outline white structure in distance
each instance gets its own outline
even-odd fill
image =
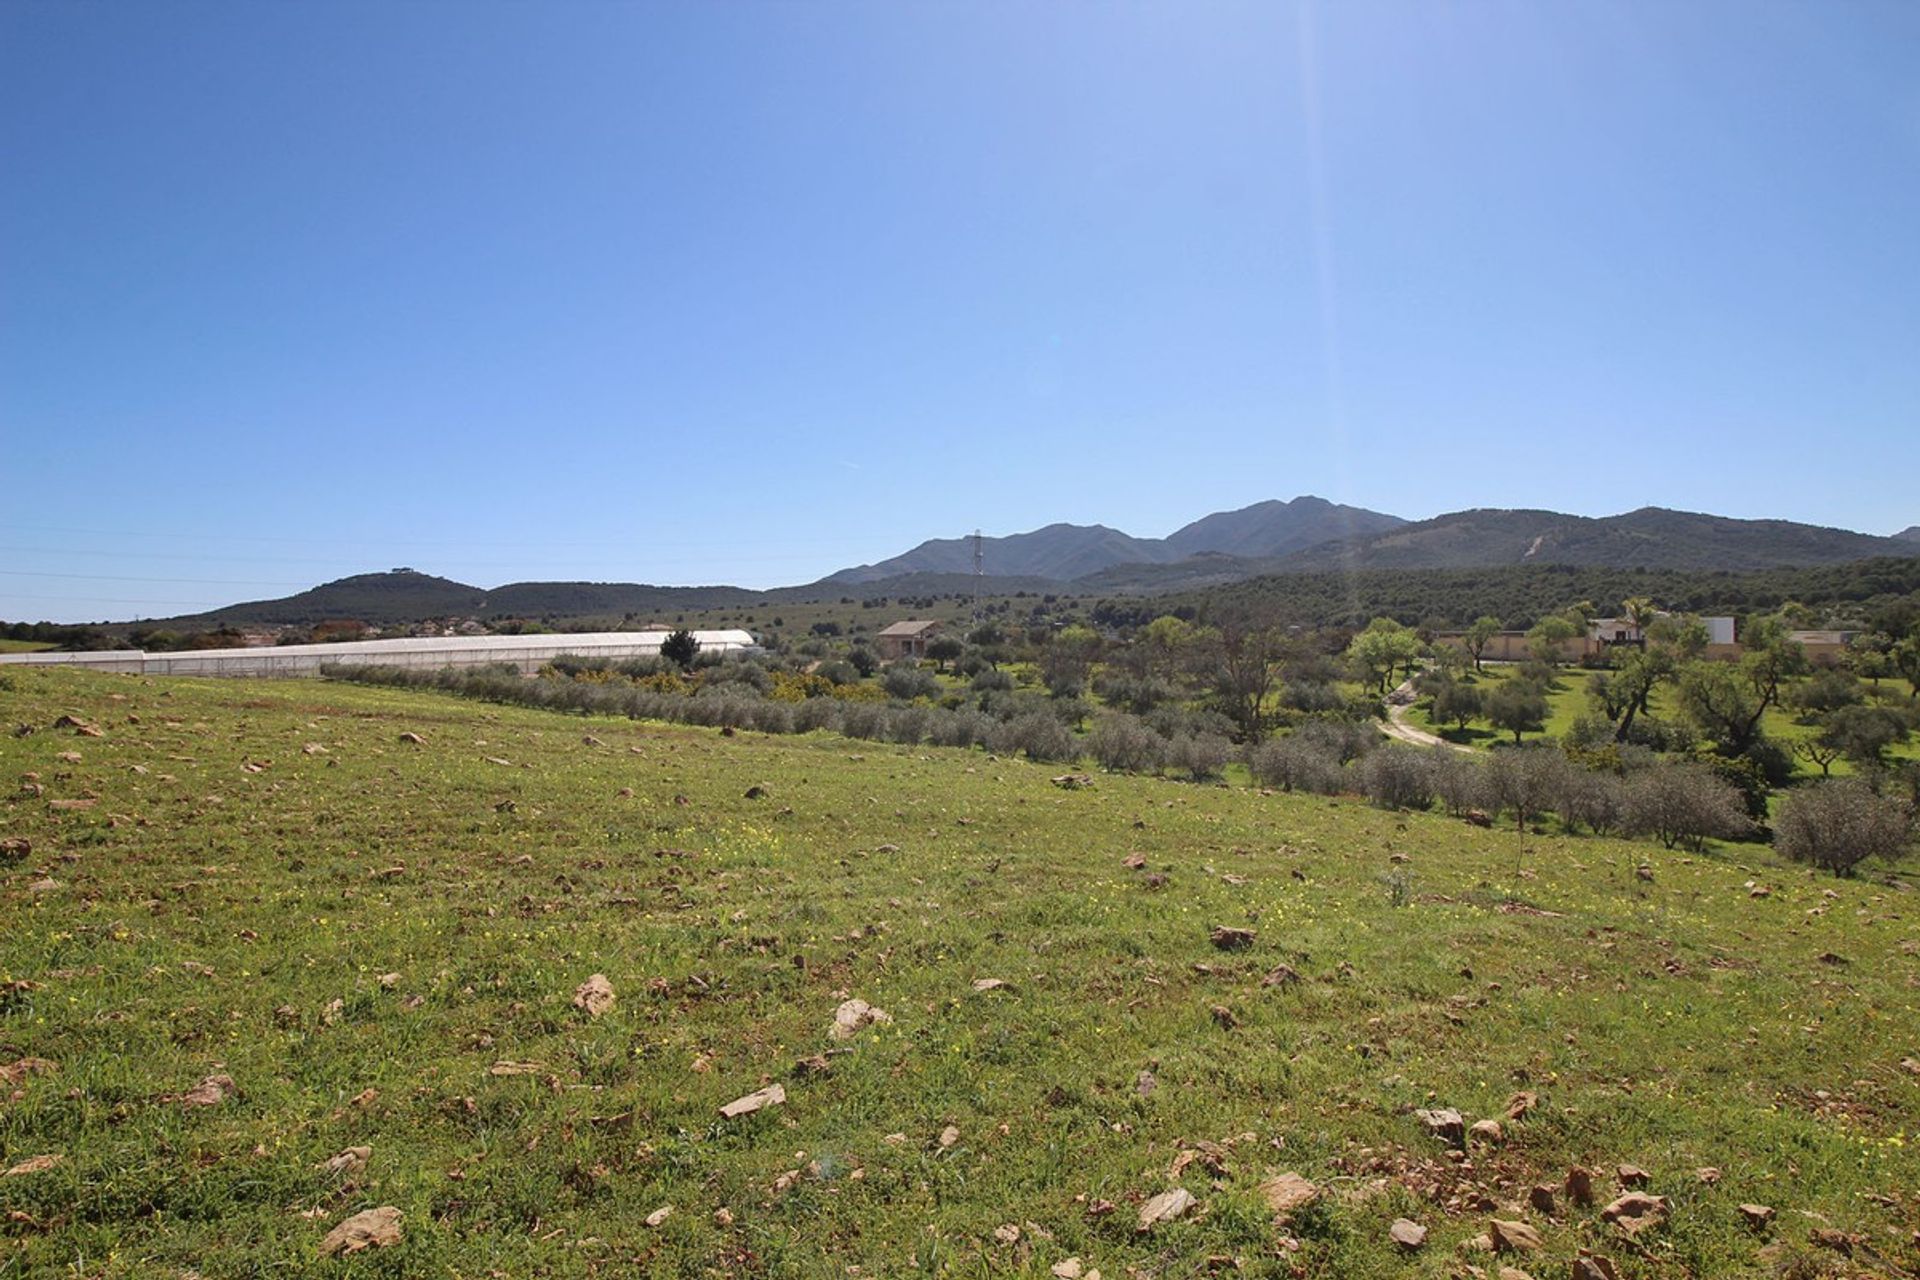
[[[430,669],[510,663],[529,675],[561,655],[616,661],[657,656],[670,631],[432,637],[152,653],[136,650],[59,653],[51,652],[0,655],[0,664],[33,666],[66,665],[114,673],[184,676],[282,677],[318,675],[324,665],[372,665]],[[692,631],[701,653],[745,653],[759,650],[753,635],[743,629]]]

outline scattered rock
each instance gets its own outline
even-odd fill
[[[938,1146],[943,1149],[950,1149],[960,1141],[961,1135],[960,1130],[955,1126],[950,1124],[944,1127],[938,1136]]]
[[[1557,1205],[1555,1188],[1550,1184],[1537,1184],[1529,1190],[1528,1203],[1538,1213],[1550,1217],[1556,1213]]]
[[[1465,821],[1474,826],[1489,829],[1493,826],[1493,819],[1488,813],[1477,809],[1470,809],[1462,816]]]
[[[1050,1274],[1057,1280],[1085,1280],[1085,1272],[1081,1259],[1075,1256],[1054,1264],[1050,1268]]]
[[[592,734],[585,734],[582,740],[584,745],[595,747],[605,746],[604,742]]]
[[[35,1057],[23,1057],[10,1064],[0,1064],[0,1083],[15,1084],[34,1074],[51,1074],[58,1070],[55,1063],[47,1059]]]
[[[734,1216],[729,1209],[723,1206],[714,1210],[712,1218],[715,1225],[723,1228],[731,1226],[734,1221]]]
[[[894,1020],[886,1011],[859,999],[846,1000],[836,1009],[830,1035],[835,1039],[843,1040],[850,1039],[866,1026],[877,1024],[889,1024]]]
[[[536,1074],[544,1069],[542,1063],[531,1061],[500,1060],[491,1065],[488,1070],[491,1076],[501,1077]]]
[[[1829,1227],[1816,1227],[1810,1230],[1809,1239],[1812,1244],[1835,1251],[1851,1257],[1855,1249],[1865,1243],[1864,1237]]]
[[[1427,1228],[1409,1219],[1399,1218],[1394,1221],[1389,1229],[1389,1236],[1393,1243],[1406,1252],[1414,1252],[1420,1249],[1426,1241],[1428,1233]]]
[[[1504,1129],[1498,1120],[1484,1119],[1475,1122],[1469,1129],[1469,1135],[1475,1141],[1493,1145],[1500,1145],[1504,1139]]]
[[[225,1074],[213,1074],[206,1077],[187,1092],[172,1099],[184,1107],[192,1108],[215,1106],[238,1091],[233,1078]]]
[[[98,803],[97,798],[68,798],[49,801],[49,808],[54,811],[66,812],[87,810],[92,808]]]
[[[1505,1114],[1509,1121],[1520,1121],[1538,1105],[1538,1096],[1530,1091],[1521,1091],[1514,1094],[1510,1099]]]
[[[1538,1231],[1528,1224],[1514,1220],[1495,1219],[1490,1219],[1488,1233],[1496,1252],[1537,1252],[1545,1245]]]
[[[32,849],[31,841],[24,837],[8,837],[0,840],[0,858],[13,859],[23,858],[30,854]]]
[[[766,787],[762,785],[756,784],[749,787],[744,794],[744,798],[750,800],[757,800],[765,798],[769,793]]]
[[[721,1107],[718,1112],[723,1118],[732,1119],[757,1112],[767,1107],[783,1104],[787,1100],[783,1086],[777,1083],[743,1096]]]
[[[397,739],[403,743],[418,746],[425,746],[425,740],[422,736],[414,732],[409,731],[400,733]]]
[[[0,1176],[15,1177],[37,1174],[56,1167],[64,1162],[65,1156],[57,1154],[43,1154],[26,1159],[6,1169]]]
[[[1652,1178],[1645,1170],[1635,1165],[1623,1163],[1618,1166],[1617,1173],[1618,1180],[1621,1187],[1631,1189],[1643,1188],[1650,1184]]]
[[[1149,1232],[1162,1224],[1179,1219],[1193,1209],[1197,1203],[1194,1197],[1183,1188],[1175,1188],[1154,1196],[1145,1202],[1140,1209],[1136,1231]]]
[[[1771,1224],[1775,1216],[1775,1211],[1772,1207],[1755,1203],[1745,1203],[1738,1206],[1738,1210],[1748,1228],[1755,1231],[1763,1231]]]
[[[1123,859],[1123,865],[1132,870],[1141,870],[1148,864],[1145,855],[1134,853]]]
[[[1010,986],[1006,981],[996,978],[980,978],[973,981],[971,985],[974,992],[985,992],[1002,989]]]
[[[1003,1224],[994,1228],[993,1237],[996,1243],[1005,1246],[1017,1244],[1021,1237],[1021,1230],[1019,1226],[1014,1224]]]
[[[391,1246],[399,1243],[402,1237],[401,1223],[403,1215],[396,1207],[384,1206],[357,1214],[341,1222],[323,1239],[319,1247],[322,1256],[350,1255],[364,1249]]]
[[[1320,1189],[1310,1181],[1295,1172],[1283,1172],[1259,1184],[1258,1192],[1276,1215],[1286,1215],[1314,1203],[1321,1195]]]
[[[1635,1191],[1623,1194],[1608,1204],[1601,1212],[1602,1219],[1615,1224],[1632,1235],[1650,1226],[1657,1226],[1664,1222],[1669,1214],[1667,1198]]]
[[[1069,790],[1088,788],[1093,785],[1093,780],[1090,775],[1082,773],[1069,773],[1056,776],[1051,779],[1053,785]]]
[[[378,985],[384,990],[391,990],[396,988],[402,980],[402,975],[396,971],[378,975],[377,980]]]
[[[1135,1087],[1137,1095],[1143,1098],[1150,1096],[1157,1087],[1158,1083],[1157,1079],[1151,1071],[1143,1070],[1136,1077]]]
[[[1573,1204],[1583,1207],[1590,1207],[1595,1201],[1592,1172],[1581,1166],[1574,1166],[1569,1169],[1564,1186],[1567,1197]]]
[[[1618,1280],[1616,1269],[1610,1260],[1603,1256],[1583,1253],[1572,1262],[1571,1280]]]
[[[659,1228],[672,1214],[675,1208],[670,1204],[666,1204],[653,1211],[644,1220],[646,1226],[650,1228]]]
[[[1303,981],[1299,972],[1289,965],[1281,963],[1263,977],[1261,985],[1265,988],[1285,987],[1295,985]]]
[[[1214,1023],[1225,1030],[1232,1030],[1239,1026],[1239,1020],[1232,1010],[1222,1005],[1213,1005],[1210,1009],[1210,1015]]]
[[[1251,946],[1255,942],[1257,935],[1256,931],[1250,928],[1226,926],[1214,926],[1210,932],[1210,939],[1214,947],[1221,950],[1241,950]]]
[[[813,1055],[796,1060],[792,1070],[793,1075],[800,1078],[825,1076],[831,1072],[831,1061],[824,1055]]]
[[[367,1165],[372,1153],[372,1147],[363,1145],[348,1148],[322,1162],[316,1167],[328,1173],[338,1175],[350,1175],[359,1173]]]
[[[576,988],[572,1000],[573,1006],[586,1012],[590,1018],[597,1018],[615,1008],[616,994],[605,974],[595,973]]]
[[[1497,1280],[1533,1280],[1531,1274],[1521,1269],[1502,1265],[1497,1272]]]
[[[1417,1109],[1416,1114],[1432,1135],[1455,1146],[1465,1146],[1465,1123],[1460,1113],[1453,1108]]]
[[[1696,1177],[1704,1184],[1708,1186],[1718,1185],[1722,1178],[1722,1170],[1713,1166],[1703,1166],[1695,1170]]]

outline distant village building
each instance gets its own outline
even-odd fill
[[[891,624],[877,633],[874,641],[882,659],[893,660],[905,657],[925,658],[928,644],[939,634],[942,623],[932,620],[906,620]]]

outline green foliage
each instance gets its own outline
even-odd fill
[[[691,631],[683,628],[675,630],[666,636],[661,645],[660,654],[663,659],[683,669],[691,668],[699,649],[699,643]]]

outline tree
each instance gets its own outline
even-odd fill
[[[1841,746],[1831,740],[1823,733],[1813,738],[1794,740],[1789,747],[1795,756],[1818,766],[1824,778],[1830,775],[1830,766],[1845,754]]]
[[[1737,790],[1699,763],[1663,761],[1629,776],[1623,795],[1625,829],[1635,835],[1652,835],[1670,850],[1683,841],[1697,850],[1707,837],[1730,838],[1751,832],[1752,826]]]
[[[690,668],[700,647],[698,641],[691,631],[684,628],[673,630],[662,642],[660,652],[662,658],[684,670]]]
[[[1476,671],[1482,670],[1482,656],[1489,643],[1504,628],[1501,619],[1489,616],[1480,616],[1470,625],[1465,634],[1465,641]]]
[[[1231,624],[1210,636],[1200,651],[1204,677],[1220,709],[1238,728],[1247,744],[1262,742],[1271,723],[1267,703],[1277,679],[1276,664],[1290,652],[1285,636],[1269,628]]]
[[[1783,856],[1828,870],[1839,876],[1850,876],[1859,863],[1870,857],[1895,858],[1906,849],[1912,831],[1906,807],[1895,799],[1879,796],[1859,780],[1839,779],[1797,788],[1782,801],[1775,826],[1775,846]]]
[[[1537,660],[1550,666],[1557,666],[1561,658],[1561,649],[1564,644],[1581,634],[1581,629],[1574,621],[1563,615],[1554,614],[1541,618],[1527,633],[1530,646]]]
[[[1614,740],[1621,743],[1629,741],[1636,717],[1648,713],[1651,696],[1659,684],[1673,678],[1675,667],[1671,652],[1659,647],[1640,648],[1618,647],[1612,651],[1613,670],[1608,673],[1597,673],[1589,680],[1588,689],[1591,702],[1614,726]]]
[[[1483,702],[1480,690],[1477,686],[1464,684],[1453,680],[1447,680],[1438,684],[1432,697],[1431,714],[1436,723],[1452,723],[1459,730],[1464,731],[1468,723],[1482,714]]]
[[[926,650],[926,656],[934,660],[939,670],[945,672],[947,664],[960,658],[965,653],[965,646],[961,640],[952,636],[938,636],[929,643]]]
[[[1542,731],[1548,712],[1548,704],[1544,690],[1530,681],[1514,678],[1502,682],[1484,696],[1483,715],[1495,728],[1513,733],[1516,746],[1521,743],[1523,733]]]
[[[1394,671],[1403,665],[1410,666],[1418,659],[1419,641],[1412,631],[1390,618],[1376,616],[1361,633],[1354,636],[1347,649],[1347,656],[1364,683],[1376,688],[1383,697],[1388,691]]]
[[[1885,707],[1850,706],[1841,708],[1828,715],[1819,740],[1861,768],[1875,768],[1883,765],[1886,750],[1907,738],[1909,730],[1905,718],[1895,710]]]

